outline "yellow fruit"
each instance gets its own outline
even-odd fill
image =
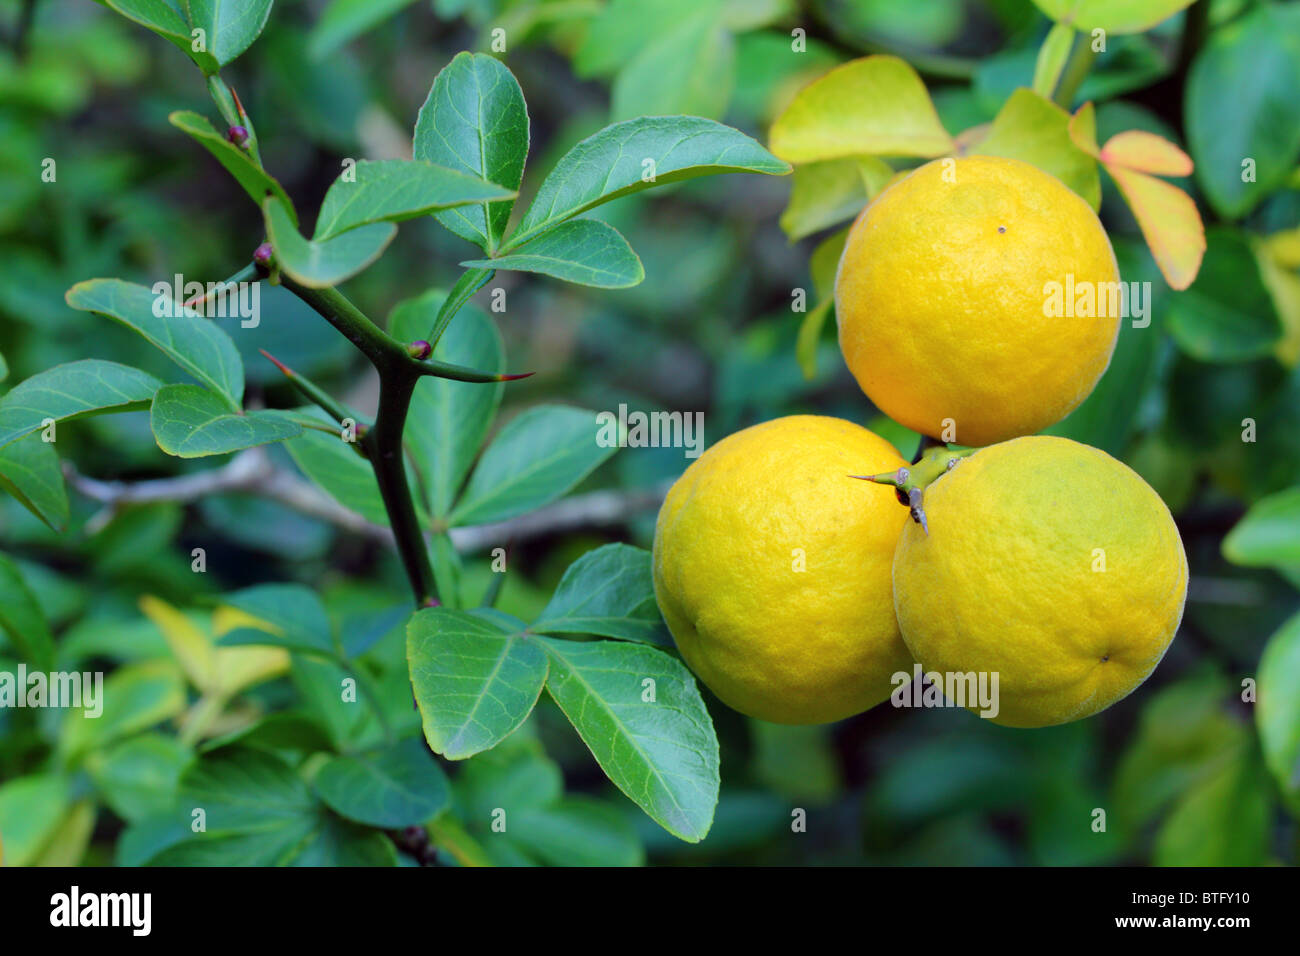
[[[655,535],[653,563],[656,598],[683,657],[701,680],[729,706],[746,714],[774,722],[793,724],[829,722],[859,713],[890,696],[892,673],[911,670],[912,661],[900,638],[894,614],[890,575],[894,549],[907,513],[889,488],[857,481],[847,476],[893,470],[904,464],[894,447],[868,430],[842,419],[793,415],[741,430],[708,449],[673,485],[660,512]]]
[[[848,236],[835,284],[840,346],[848,366],[871,401],[896,421],[920,433],[967,445],[984,445],[1036,432],[1064,417],[1090,393],[1110,361],[1118,330],[1118,271],[1110,243],[1097,217],[1085,201],[1052,176],[1026,163],[1006,158],[979,156],[927,163],[885,190],[862,212]]]
[[[929,534],[910,520],[901,537],[893,569],[896,607],[905,643],[927,672],[998,674],[998,724],[1036,728],[1076,720],[1099,712],[1134,690],[1159,663],[1181,620],[1188,579],[1187,563],[1177,528],[1161,498],[1130,468],[1098,450],[1060,437],[1025,437],[978,450],[923,491]]]

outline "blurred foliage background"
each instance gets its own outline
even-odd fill
[[[1078,94],[1098,104],[1099,139],[1128,128],[1150,129],[1188,149],[1198,171],[1178,184],[1195,196],[1210,236],[1201,278],[1184,293],[1168,289],[1109,178],[1101,211],[1126,279],[1153,283],[1152,327],[1124,330],[1114,362],[1094,396],[1055,431],[1108,450],[1142,473],[1175,512],[1192,568],[1186,619],[1163,664],[1132,697],[1088,721],[1032,732],[995,727],[961,710],[876,709],[832,727],[779,727],[746,719],[709,699],[722,746],[723,792],[712,834],[700,845],[680,844],[615,792],[548,701],[512,743],[454,769],[458,800],[472,804],[495,780],[522,779],[602,800],[606,843],[576,830],[566,843],[513,850],[506,862],[913,864],[1295,863],[1300,796],[1300,146],[1300,24],[1294,4],[1202,0],[1146,32],[1111,37]],[[263,159],[303,208],[315,208],[345,158],[400,158],[432,78],[459,50],[489,51],[499,29],[533,117],[529,171],[547,170],[564,150],[612,119],[675,111],[719,118],[765,141],[767,125],[800,87],[836,64],[872,52],[894,52],[920,71],[951,134],[990,121],[1011,91],[1028,84],[1051,21],[1028,0],[365,0],[279,0],[256,47],[224,73],[257,121]],[[0,1],[0,345],[10,385],[54,364],[89,355],[143,366],[158,360],[125,330],[64,305],[64,290],[85,277],[221,279],[239,269],[263,236],[260,216],[218,164],[166,120],[173,109],[214,113],[192,65],[174,48],[92,2]],[[877,416],[844,368],[827,322],[809,378],[796,360],[793,290],[810,288],[815,234],[792,243],[779,227],[791,180],[731,175],[683,185],[652,201],[633,196],[603,210],[644,258],[647,280],[632,291],[592,290],[501,272],[508,308],[497,314],[510,369],[539,373],[507,389],[502,419],[547,397],[596,409],[704,411],[708,443],[756,421],[801,411],[841,416],[879,429],[910,455],[917,438]],[[74,491],[72,529],[57,536],[6,496],[0,498],[0,549],[14,558],[56,631],[63,666],[117,671],[169,656],[158,617],[141,613],[146,594],[185,609],[221,591],[266,580],[308,582],[341,621],[362,621],[405,601],[400,566],[386,548],[255,496],[230,494],[187,505],[162,502],[106,512]],[[70,734],[59,713],[0,710],[0,823],[9,862],[130,862],[141,857],[138,826],[173,786],[191,747],[174,730],[190,701],[173,687],[155,694],[130,724]],[[235,335],[256,394],[271,406],[297,403],[260,347],[366,410],[376,388],[368,365],[296,298],[264,285],[262,327]],[[401,300],[454,281],[470,247],[425,218],[408,224],[381,263],[348,284],[348,295],[379,317]],[[605,540],[650,545],[655,510],[648,506],[618,525],[564,530],[517,542],[498,605],[531,620],[572,559]],[[156,450],[144,413],[86,419],[60,431],[60,454],[86,476],[135,482],[214,466],[171,459]],[[635,494],[660,488],[688,464],[680,449],[623,449],[583,487]],[[311,696],[311,669],[296,664],[292,676],[255,688],[224,730]],[[466,587],[486,590],[492,575],[485,554],[467,555]],[[378,674],[402,651],[387,637],[368,652]],[[1241,158],[1258,160],[1259,181],[1240,183]],[[191,548],[207,549],[208,573],[190,572]],[[791,833],[791,809],[807,809],[807,833]],[[43,158],[57,159],[57,182],[41,181]],[[792,52],[792,29],[806,30],[806,50]],[[1106,832],[1094,832],[1094,807],[1106,810]],[[1251,687],[1273,708],[1261,720]],[[0,638],[0,671],[14,665]]]

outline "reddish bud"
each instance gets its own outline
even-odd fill
[[[268,242],[264,242],[256,248],[253,254],[253,262],[259,273],[264,277],[270,274],[273,257],[273,246]]]
[[[242,148],[247,145],[249,138],[248,130],[242,126],[237,125],[229,127],[227,134],[229,141],[238,147]]]
[[[415,340],[407,345],[407,352],[413,358],[419,360],[427,359],[432,354],[432,347],[428,341],[424,340]]]

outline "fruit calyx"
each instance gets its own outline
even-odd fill
[[[924,490],[957,465],[965,457],[975,452],[975,448],[954,449],[941,445],[925,451],[914,464],[901,467],[895,471],[874,475],[852,475],[848,477],[893,486],[899,501],[908,507],[912,520],[921,525],[924,533],[928,534],[928,524],[923,505]]]

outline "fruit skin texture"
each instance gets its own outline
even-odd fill
[[[658,516],[653,553],[653,575],[657,600],[684,659],[702,681],[729,706],[751,716],[778,723],[803,724],[834,721],[864,711],[890,696],[892,673],[910,670],[913,663],[899,635],[893,607],[891,569],[894,549],[907,514],[890,488],[846,477],[896,469],[905,463],[891,444],[862,427],[837,418],[792,415],[738,431],[704,452],[673,485]],[[801,548],[807,570],[794,571]]]
[[[1063,438],[1035,435],[981,449],[929,486],[923,494],[930,535],[909,521],[900,539],[893,570],[897,614],[906,644],[927,672],[999,672],[1000,712],[993,722],[1016,727],[1038,727],[1073,721],[1101,711],[1133,691],[1159,663],[1180,623],[1187,589],[1188,566],[1178,531],[1164,502],[1134,471],[1101,451]],[[1095,548],[1104,550],[1104,572],[1100,564]]]
[[[1108,365],[1118,333],[1118,314],[1097,318],[1044,315],[1047,282],[1065,283],[1093,283],[1094,293],[1120,281],[1115,257],[1102,225],[1088,204],[1054,177],[1020,160],[978,156],[925,164],[884,191],[861,214],[851,229],[839,266],[835,294],[840,346],[848,366],[871,401],[896,421],[916,431],[967,445],[985,445],[1037,432],[1064,417],[1087,397]],[[944,182],[945,162],[955,162],[955,182]],[[944,434],[945,418],[955,422],[956,435]]]

